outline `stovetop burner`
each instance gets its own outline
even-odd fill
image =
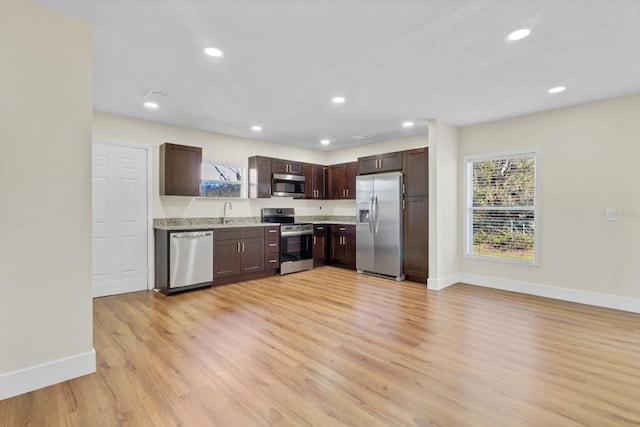
[[[313,232],[313,224],[308,222],[295,222],[295,213],[293,208],[262,208],[261,213],[262,223],[281,223],[281,235],[304,234],[309,234]]]

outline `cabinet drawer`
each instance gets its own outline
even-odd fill
[[[276,253],[265,253],[265,269],[275,269],[279,268],[279,252],[274,252]]]
[[[269,252],[270,253],[275,252],[279,252],[280,248],[279,236],[277,235],[270,235],[272,236],[267,235],[266,237],[265,235],[265,252]]]
[[[265,237],[273,236],[277,236],[279,239],[280,227],[281,226],[265,226],[264,229],[264,233]]]
[[[241,236],[243,239],[252,238],[260,238],[264,237],[264,227],[260,226],[261,227],[246,227],[240,228],[241,232]]]
[[[240,232],[240,228],[222,228],[218,229],[213,229],[213,236],[214,240],[221,240],[240,239],[241,234]]]

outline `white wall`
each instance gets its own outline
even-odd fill
[[[540,153],[537,168],[539,179],[539,267],[466,259],[460,258],[460,273],[489,285],[507,280],[506,287],[519,283],[528,292],[545,294],[540,286],[551,287],[546,294],[567,299],[581,299],[589,303],[608,306],[623,306],[634,311],[640,309],[640,184],[640,94],[628,96],[464,128],[460,130],[459,165],[465,155],[533,148],[538,148]],[[616,222],[605,221],[604,211],[608,208],[617,210],[620,215]],[[611,300],[610,296],[624,298]]]
[[[22,0],[3,0],[0,6],[0,223],[0,399],[94,371],[96,358],[92,346],[91,248],[91,183],[92,39],[89,25]]]
[[[211,161],[231,165],[248,166],[248,157],[256,155],[321,164],[332,164],[355,161],[360,156],[403,150],[427,145],[426,136],[401,139],[330,152],[322,150],[315,150],[235,137],[149,121],[136,119],[94,111],[93,138],[117,141],[125,143],[149,145],[153,147],[153,180],[154,196],[153,217],[158,218],[180,217],[185,218],[222,216],[224,200],[158,195],[158,183],[159,145],[165,142],[203,147],[203,161]],[[230,216],[260,216],[261,207],[295,207],[297,215],[326,215],[355,216],[355,206],[353,200],[340,201],[336,200],[295,200],[288,198],[274,198],[270,199],[233,200]]]

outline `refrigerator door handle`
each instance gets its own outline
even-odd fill
[[[374,218],[374,233],[377,234],[379,225],[378,222],[378,200],[377,195],[374,195],[374,213],[375,211]]]
[[[374,216],[373,208],[374,194],[372,193],[370,194],[369,209],[369,216],[368,220],[369,224],[369,230],[372,235],[373,233],[373,226]]]

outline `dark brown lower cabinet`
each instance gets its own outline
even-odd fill
[[[329,235],[329,264],[344,268],[355,269],[356,267],[356,236],[355,225],[331,225]]]
[[[214,235],[213,284],[216,285],[263,277],[275,274],[275,269],[270,266],[265,267],[265,263],[273,257],[273,249],[265,245],[265,233],[268,237],[272,227],[256,226],[258,227],[239,227],[214,229]]]
[[[280,226],[267,226],[265,229],[265,270],[270,271],[275,274],[275,270],[279,269],[280,261]]]
[[[314,261],[314,267],[326,264],[327,262],[327,229],[330,227],[327,225],[314,225],[313,238],[313,244],[312,253]]]
[[[426,283],[428,275],[428,197],[408,197],[403,200],[404,205],[403,216],[403,270],[407,280]]]

